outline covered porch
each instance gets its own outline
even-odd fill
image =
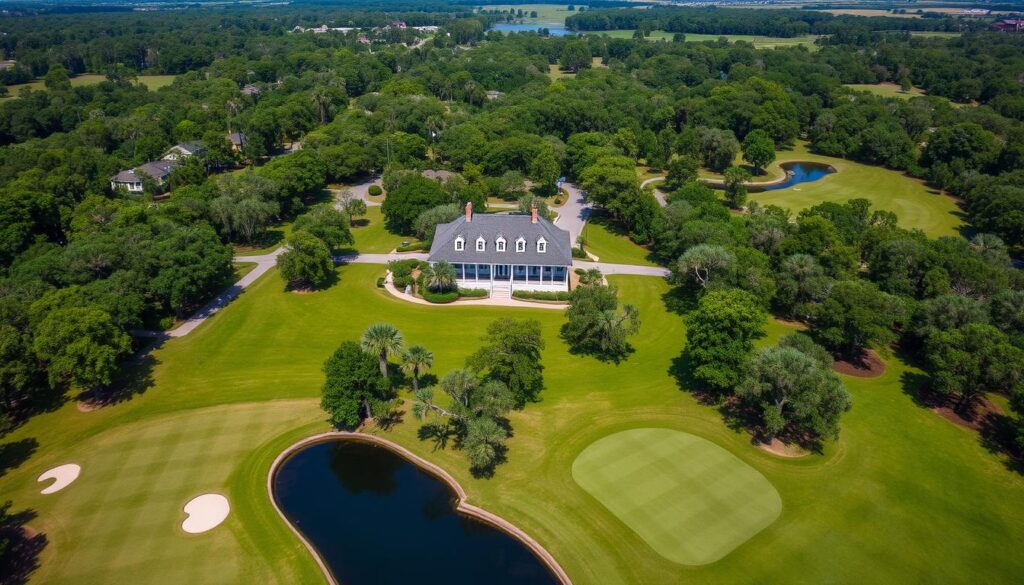
[[[481,288],[490,289],[495,284],[508,286],[515,290],[569,290],[569,267],[563,266],[519,264],[487,264],[453,263],[459,286],[465,288]]]

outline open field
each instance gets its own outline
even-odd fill
[[[791,161],[806,161],[827,163],[839,171],[814,182],[799,184],[786,189],[750,194],[750,199],[766,205],[771,203],[796,212],[824,201],[844,202],[855,198],[865,198],[872,202],[872,208],[895,212],[902,227],[922,229],[930,237],[958,234],[965,225],[963,214],[953,199],[927,186],[923,182],[893,170],[811,153],[804,142],[799,142],[793,149],[777,151],[777,160],[766,168],[766,174],[756,178],[765,181],[783,174],[780,163]],[[721,176],[708,171],[702,171],[701,176],[707,178],[721,178]],[[738,157],[737,164],[742,164]]]
[[[531,24],[553,24],[564,25],[565,17],[576,14],[576,10],[571,12],[567,10],[568,4],[561,5],[547,4],[508,4],[504,5],[489,5],[480,7],[489,11],[500,10],[506,12],[510,9],[523,10],[525,16],[521,19],[524,23]],[[529,16],[532,11],[538,12],[535,18]]]
[[[624,300],[639,307],[642,324],[632,357],[618,365],[571,354],[558,336],[561,313],[521,308],[511,314],[540,321],[547,346],[543,353],[546,387],[542,401],[512,414],[508,460],[491,480],[471,477],[463,453],[417,438],[418,423],[408,416],[390,431],[375,430],[450,471],[468,491],[470,501],[515,522],[552,552],[577,584],[742,583],[756,570],[758,583],[923,581],[1012,583],[1024,569],[1017,543],[1024,539],[1024,479],[982,446],[975,432],[954,426],[914,401],[923,374],[892,357],[880,379],[846,379],[854,400],[853,410],[844,417],[842,437],[819,454],[792,460],[779,459],[752,446],[746,432],[728,427],[715,408],[699,404],[676,374],[686,334],[682,317],[665,306],[673,296],[661,278],[612,276]],[[340,268],[338,284],[314,294],[287,293],[274,270],[188,337],[168,341],[132,373],[133,399],[87,414],[70,405],[33,419],[4,438],[2,443],[26,446],[34,453],[24,461],[4,461],[0,490],[17,510],[33,509],[30,525],[48,536],[36,582],[109,583],[145,576],[149,583],[318,582],[315,565],[274,512],[264,489],[272,459],[292,441],[325,428],[316,405],[324,360],[342,340],[355,339],[372,322],[387,321],[401,328],[407,343],[423,343],[435,352],[434,375],[456,368],[478,346],[477,332],[511,310],[493,307],[428,307],[403,302],[372,286],[383,266],[353,265]],[[595,441],[626,429],[652,427],[679,430],[713,442],[762,474],[780,493],[784,511],[776,521],[718,562],[686,567],[658,555],[641,537],[574,482],[571,468],[578,455]],[[233,510],[224,526],[198,536],[180,532],[180,505],[199,492],[224,490]],[[81,478],[61,493],[43,497],[34,479],[43,470],[68,461],[84,464]],[[767,345],[788,329],[770,321]]]
[[[658,265],[652,259],[649,251],[631,241],[618,224],[606,214],[596,210],[584,229],[584,234],[587,240],[586,250],[599,257],[601,262],[654,266]]]
[[[684,565],[701,565],[717,561],[773,522],[781,512],[782,503],[776,490],[761,474],[730,453],[711,442],[691,434],[660,428],[638,428],[609,435],[588,446],[572,464],[572,473],[576,482],[628,525],[662,556]]]
[[[152,91],[171,84],[176,76],[172,75],[144,75],[138,77],[138,82],[144,85]],[[22,89],[31,89],[35,91],[45,91],[45,85],[43,80],[37,80],[22,84],[17,84],[8,86],[8,94],[0,99],[0,103],[4,100],[17,98]],[[71,78],[71,86],[76,87],[97,84],[107,79],[104,75],[92,74],[84,74]]]
[[[902,91],[898,84],[890,82],[884,82],[876,84],[843,84],[847,87],[859,91],[866,91],[881,97],[892,98],[911,99],[909,98],[924,96],[925,92],[919,88],[913,87],[906,92]]]
[[[802,45],[812,46],[818,36],[810,35],[790,38],[772,37],[753,35],[715,35],[692,33],[684,33],[686,42],[716,41],[724,36],[729,42],[744,41],[749,42],[758,48],[769,48]],[[613,38],[632,38],[634,30],[628,30],[587,31],[586,34],[607,35]],[[660,41],[671,41],[675,33],[664,31],[652,31],[646,39]]]
[[[414,237],[405,237],[394,234],[387,230],[380,206],[368,206],[366,215],[356,219],[357,225],[351,230],[356,244],[352,246],[361,253],[386,253],[392,251],[404,241],[414,242],[418,240]]]

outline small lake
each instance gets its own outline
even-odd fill
[[[790,176],[783,182],[775,185],[764,187],[752,187],[748,190],[752,192],[772,191],[789,188],[800,183],[814,182],[836,171],[832,166],[825,164],[809,162],[795,162],[791,163],[783,163],[779,166]]]
[[[541,24],[524,24],[498,23],[493,26],[491,30],[507,33],[514,32],[536,32],[543,28],[548,30],[551,36],[564,36],[576,34],[563,26],[555,24],[551,25]]]
[[[311,542],[339,582],[344,585],[428,584],[555,585],[559,583],[546,567],[523,543],[503,531],[455,512],[457,497],[445,483],[388,449],[359,441],[339,439],[313,444],[295,453],[279,467],[273,483],[276,502],[295,527]]]

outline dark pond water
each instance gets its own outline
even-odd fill
[[[796,162],[794,163],[783,163],[779,166],[784,170],[791,173],[786,181],[776,185],[760,188],[751,188],[750,191],[771,191],[789,188],[800,183],[812,182],[820,179],[827,175],[836,172],[830,165],[810,162]]]
[[[316,548],[341,585],[430,584],[548,585],[558,583],[543,564],[527,547],[514,538],[490,526],[461,515],[454,510],[456,497],[446,484],[385,448],[348,439],[315,444],[300,451],[281,464],[274,481],[275,497],[280,508]]]
[[[546,28],[551,36],[566,36],[574,33],[563,26],[556,25],[534,24],[522,24],[500,23],[493,26],[491,30],[508,33],[511,32],[523,32],[538,31],[542,28]]]

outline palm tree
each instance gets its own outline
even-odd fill
[[[401,352],[404,340],[402,335],[393,325],[385,323],[377,323],[368,327],[362,335],[360,343],[363,350],[369,353],[378,355],[380,362],[380,373],[386,380],[388,377],[387,362],[389,354],[397,354]]]
[[[332,104],[331,95],[324,86],[318,86],[313,89],[310,97],[312,101],[317,108],[319,113],[320,121],[321,125],[325,124],[327,114]]]
[[[420,374],[431,368],[433,361],[433,353],[426,348],[420,345],[413,345],[408,348],[403,355],[403,369],[412,375],[414,393],[419,391],[419,378]]]
[[[433,265],[431,270],[428,275],[430,288],[443,292],[449,290],[455,286],[456,280],[456,273],[453,265],[445,261],[439,261]]]

